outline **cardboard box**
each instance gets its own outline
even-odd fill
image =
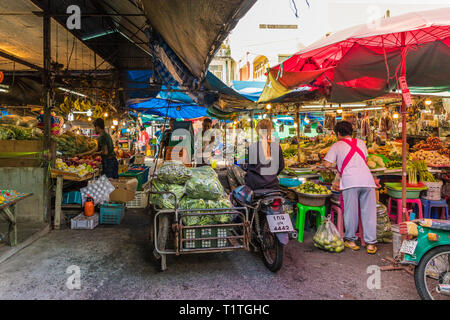
[[[139,164],[144,165],[145,163],[145,155],[136,155],[135,158],[134,164]]]
[[[110,179],[110,181],[115,188],[115,190],[110,195],[110,201],[115,202],[128,202],[134,199],[138,183],[137,179],[133,178],[120,178],[118,179]]]

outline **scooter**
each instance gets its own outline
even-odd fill
[[[293,228],[289,215],[284,213],[283,205],[285,201],[283,194],[280,190],[273,190],[267,189],[251,191],[252,190],[245,190],[246,186],[235,188],[231,195],[231,201],[236,206],[246,207],[249,211],[251,231],[252,236],[251,238],[252,244],[255,248],[259,248],[262,254],[262,259],[265,265],[270,271],[275,272],[281,269],[283,262],[283,258],[284,246],[288,244],[290,238],[296,238],[296,233]]]
[[[401,264],[411,264],[415,265],[414,280],[419,296],[424,300],[450,300],[450,221],[425,219],[426,220],[414,220],[409,222],[405,222],[400,225],[400,233],[408,236],[409,240],[404,240],[399,252],[404,254]]]

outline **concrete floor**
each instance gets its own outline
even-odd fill
[[[307,233],[303,245],[292,240],[286,248],[283,268],[276,275],[268,271],[257,254],[244,251],[219,254],[190,255],[168,258],[168,271],[161,272],[149,248],[148,237],[148,217],[139,211],[127,211],[121,226],[100,226],[93,230],[75,230],[65,229],[51,232],[0,265],[0,299],[227,299],[418,299],[414,284],[413,277],[402,271],[381,272],[381,289],[368,290],[366,283],[369,276],[366,272],[368,265],[384,265],[382,258],[391,255],[391,245],[380,245],[378,255],[370,256],[363,251],[353,252],[347,249],[341,254],[322,252],[312,245],[312,233]],[[66,288],[67,268],[72,265],[79,266],[81,273],[81,290]]]

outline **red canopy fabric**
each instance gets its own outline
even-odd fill
[[[347,102],[360,101],[377,97],[388,92],[396,86],[396,78],[399,74],[400,59],[402,44],[402,33],[404,37],[404,44],[407,49],[406,63],[408,84],[415,87],[448,86],[450,91],[448,76],[450,69],[450,7],[441,9],[412,13],[395,17],[379,20],[370,25],[361,25],[343,30],[320,40],[294,55],[280,65],[272,68],[270,72],[278,74],[277,81],[290,87],[295,86],[299,87],[305,84],[323,87],[325,92],[331,92],[329,99],[334,102]]]

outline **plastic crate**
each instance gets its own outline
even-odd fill
[[[125,210],[125,205],[123,204],[110,203],[108,204],[104,204],[100,206],[100,224],[110,224],[119,225],[121,222],[124,216]]]
[[[126,203],[126,208],[135,209],[142,209],[147,207],[149,195],[148,191],[137,191],[135,195],[135,199]]]
[[[224,237],[231,236],[230,227],[212,227],[198,228],[194,228],[185,227],[183,230],[183,239],[194,239],[216,237]],[[230,246],[229,239],[216,239],[214,240],[201,240],[187,241],[183,242],[183,248],[186,249],[211,248],[221,248]]]
[[[97,214],[92,215],[94,216],[89,217],[85,216],[83,212],[77,216],[76,217],[71,219],[71,229],[94,229],[99,223],[99,215]]]
[[[130,171],[123,173],[119,174],[119,177],[132,178],[136,178],[138,182],[137,191],[142,191],[142,187],[144,183],[143,184],[144,172],[142,171]]]
[[[149,177],[150,167],[142,165],[133,165],[129,168],[128,172],[143,172],[142,183],[142,185],[146,184],[148,181]]]
[[[62,204],[64,205],[73,204],[77,204],[82,205],[82,199],[81,192],[77,191],[72,191],[74,192],[68,192],[63,194],[62,200]]]

